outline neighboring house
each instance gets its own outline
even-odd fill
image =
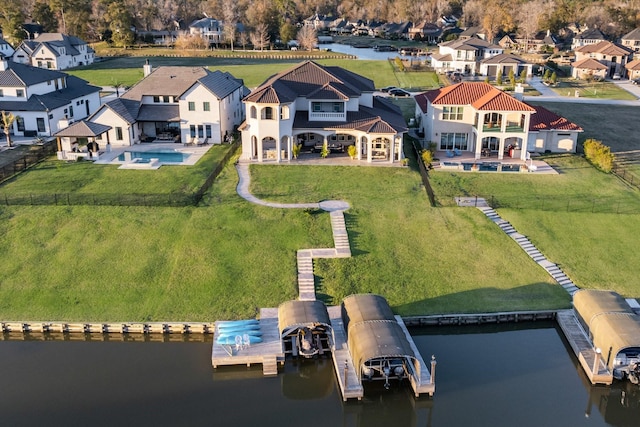
[[[373,29],[374,36],[389,39],[405,39],[409,38],[409,30],[412,26],[412,22],[400,22],[402,23],[387,22]]]
[[[586,79],[595,78],[599,80],[606,79],[608,67],[602,64],[596,60],[591,58],[584,58],[579,61],[576,61],[571,64],[572,68],[572,77],[578,79]]]
[[[503,48],[476,37],[472,37],[441,43],[439,45],[439,52],[431,55],[431,64],[434,69],[439,72],[443,72],[452,70],[462,72],[466,74],[471,74],[479,72],[481,61],[503,53]]]
[[[425,21],[413,26],[409,30],[409,38],[414,40],[418,40],[432,44],[436,43],[440,38],[442,34],[442,28],[441,28],[435,24]]]
[[[176,41],[177,33],[173,31],[162,30],[158,31],[154,30],[148,31],[137,31],[137,37],[141,40],[158,45],[165,45],[172,44]]]
[[[626,47],[607,41],[602,41],[597,43],[586,45],[575,49],[576,60],[575,63],[581,64],[582,59],[590,58],[595,60],[607,67],[606,77],[612,77],[616,72],[621,76],[625,76],[625,64],[629,62],[633,55],[633,51]]]
[[[316,13],[310,17],[303,20],[303,26],[309,26],[313,28],[318,31],[330,28],[334,19],[325,15]]]
[[[621,38],[621,45],[635,52],[640,52],[640,28],[636,28]]]
[[[499,71],[504,78],[508,77],[512,69],[516,77],[519,77],[522,72],[526,70],[527,77],[528,76],[532,75],[533,64],[529,63],[516,55],[503,53],[481,61],[478,74],[494,78],[498,75]]]
[[[514,39],[516,40],[518,50],[525,52],[539,52],[543,47],[547,46],[556,51],[561,47],[562,43],[557,38],[557,37],[551,34],[550,30],[539,32],[534,37],[522,37]]]
[[[162,67],[152,70],[150,64],[145,64],[145,77],[120,97],[103,105],[90,117],[89,121],[113,127],[108,133],[109,140],[112,146],[127,146],[146,141],[152,141],[220,144],[244,119],[241,99],[249,92],[242,81],[225,72],[208,70],[202,67],[184,67],[174,66]]]
[[[10,44],[3,38],[1,34],[0,35],[0,57],[10,58],[12,56],[15,51],[11,44]]]
[[[347,151],[351,145],[356,147],[356,159],[361,160],[392,163],[403,159],[402,143],[404,134],[407,130],[406,123],[399,108],[385,98],[374,96],[375,86],[371,80],[339,67],[323,66],[311,61],[306,61],[272,77],[249,94],[244,100],[247,119],[241,127],[242,135],[242,160],[261,162],[289,162],[292,158],[294,145],[300,144],[303,150],[319,150],[325,142],[332,150]]]
[[[628,78],[631,79],[635,79],[640,78],[640,59],[635,59],[625,65],[628,74]]]
[[[59,121],[65,119],[72,121],[83,119],[93,113],[100,105],[100,98],[99,93],[101,88],[89,85],[86,81],[59,71],[36,68],[4,59],[0,59],[0,110],[10,111],[17,117],[12,126],[12,133],[17,136],[35,137],[40,136],[49,136],[59,130]]]
[[[59,33],[43,33],[33,39],[25,40],[17,47],[13,57],[13,61],[24,64],[29,64],[35,67],[57,70],[61,70],[73,67],[90,64],[94,62],[95,52],[86,42],[74,36],[69,36]]]
[[[513,148],[513,156],[522,160],[527,160],[527,152],[543,152],[547,151],[576,152],[577,134],[581,129],[558,116],[552,117],[550,112],[533,107],[486,83],[480,82],[464,82],[415,95],[416,105],[416,118],[426,142],[435,142],[437,150],[458,150],[474,153],[476,160],[487,154],[501,158]]]
[[[573,50],[581,47],[606,41],[606,37],[600,30],[596,28],[587,29],[581,32],[574,36],[572,41],[571,48]]]
[[[222,22],[212,18],[206,17],[192,22],[189,26],[189,30],[190,34],[199,36],[206,40],[211,44],[219,44],[223,39],[223,27]]]

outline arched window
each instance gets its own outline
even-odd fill
[[[250,111],[250,118],[255,119],[257,118],[257,110],[255,106],[251,106]]]
[[[261,111],[261,119],[268,120],[273,120],[273,108],[271,107],[264,107]]]

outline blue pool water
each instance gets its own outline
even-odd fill
[[[143,160],[149,160],[152,158],[156,158],[162,163],[182,163],[189,158],[190,154],[186,153],[177,152],[172,150],[160,150],[156,151],[144,151],[146,152],[128,151],[124,152],[117,157],[117,161],[125,161],[126,153],[130,153],[132,159],[135,158],[139,158]]]

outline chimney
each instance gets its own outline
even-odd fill
[[[148,59],[146,59],[143,68],[143,76],[146,77],[151,74],[152,70],[152,66],[150,64]]]
[[[58,129],[61,130],[66,128],[69,127],[70,123],[70,120],[66,117],[64,118],[63,118],[58,121]]]
[[[515,98],[520,101],[523,101],[524,97],[524,88],[521,83],[517,83],[514,92],[514,98]]]
[[[4,71],[8,70],[9,66],[7,58],[0,54],[0,71]]]

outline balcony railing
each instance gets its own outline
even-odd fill
[[[324,120],[335,121],[346,121],[346,112],[309,112],[309,120],[312,121]]]

